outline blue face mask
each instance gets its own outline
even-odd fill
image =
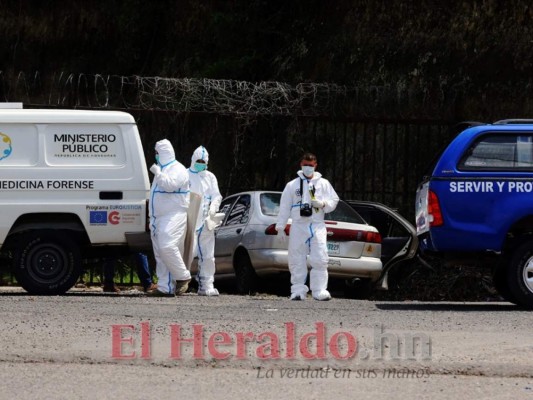
[[[314,173],[315,168],[311,166],[302,166],[302,170],[304,175],[307,177],[311,177]]]
[[[159,164],[159,154],[156,154],[155,157],[156,163]]]
[[[207,169],[207,164],[203,163],[199,163],[197,161],[194,165],[194,169],[198,172],[201,172]]]

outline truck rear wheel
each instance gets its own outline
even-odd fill
[[[517,304],[529,309],[533,309],[533,241],[528,241],[517,248],[511,260],[507,273],[507,281],[509,289]]]
[[[18,241],[14,259],[14,271],[16,279],[23,288],[31,294],[48,295],[62,294],[69,290],[77,281],[81,272],[81,257],[77,245],[65,233],[41,230],[24,234]]]

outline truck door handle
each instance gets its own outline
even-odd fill
[[[236,231],[237,234],[240,234],[242,230],[242,228],[238,228]]]

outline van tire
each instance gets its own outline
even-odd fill
[[[507,282],[511,293],[515,300],[516,298],[516,303],[528,309],[533,309],[533,241],[527,241],[516,249],[512,258],[511,259],[507,273]]]
[[[19,284],[30,294],[45,295],[55,295],[62,294],[69,290],[78,281],[81,271],[81,256],[77,245],[65,233],[52,231],[41,230],[23,234],[17,241],[18,245],[15,250],[14,259],[14,274]]]
[[[236,279],[238,293],[244,295],[255,295],[257,292],[257,288],[258,278],[256,273],[252,265],[249,255],[245,251],[241,251],[235,255],[234,267]]]

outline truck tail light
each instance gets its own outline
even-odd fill
[[[435,227],[442,226],[444,223],[439,201],[437,195],[433,191],[429,190],[428,195],[428,215],[432,216],[432,220],[430,217],[430,227]]]

